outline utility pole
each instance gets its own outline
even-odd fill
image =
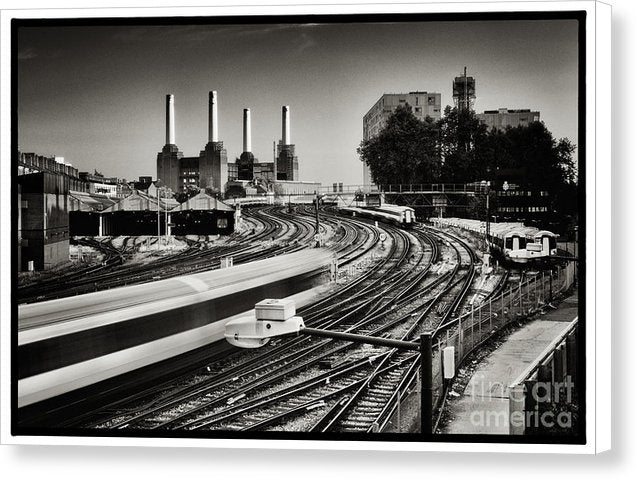
[[[432,376],[432,332],[421,333],[419,349],[421,360],[421,435],[426,436],[433,434],[433,427]]]
[[[488,247],[490,231],[490,210],[489,206],[490,194],[490,183],[491,182],[487,181],[486,190],[486,222],[485,226],[486,242],[486,249],[488,252]]]
[[[167,247],[169,238],[168,237],[168,206],[166,202],[166,200],[168,192],[168,187],[163,188],[164,196],[164,200],[165,220],[165,244]]]
[[[160,214],[159,193],[159,185],[160,179],[157,179],[156,184],[157,190],[156,188],[157,209],[157,250],[161,249],[160,248]]]
[[[319,227],[320,229],[319,220],[319,198],[318,193],[319,192],[315,191],[315,195],[316,209],[315,214],[316,212],[316,226],[315,224],[316,230],[317,239],[316,246],[319,247],[320,245],[320,232]]]

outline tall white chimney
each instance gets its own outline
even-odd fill
[[[251,120],[250,109],[246,108],[243,112],[243,152],[251,152]]]
[[[289,106],[282,106],[282,145],[290,145],[291,141],[290,136],[290,119]]]
[[[209,121],[208,142],[218,142],[218,118],[217,91],[210,91],[209,94]]]
[[[175,127],[174,104],[174,95],[168,94],[166,97],[166,144],[175,144]]]

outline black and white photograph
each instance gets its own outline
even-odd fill
[[[589,244],[592,210],[589,176],[595,173],[595,135],[586,125],[594,106],[590,81],[590,13],[578,8],[491,9],[484,11],[453,11],[197,15],[132,14],[30,15],[11,19],[10,218],[3,216],[3,234],[10,245],[10,323],[10,434],[14,439],[48,437],[96,439],[248,440],[386,442],[398,446],[469,443],[584,447],[590,443],[594,420],[588,371],[597,365],[587,346],[596,339],[588,273],[595,250]]]

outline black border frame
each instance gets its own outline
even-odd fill
[[[587,370],[586,339],[587,335],[586,314],[586,108],[586,50],[586,11],[579,10],[514,12],[430,13],[320,14],[241,16],[127,17],[28,19],[13,18],[11,22],[11,261],[11,436],[71,436],[97,438],[230,439],[311,440],[378,442],[401,442],[483,443],[585,445],[586,441],[587,410],[586,399],[586,376]],[[378,433],[373,435],[344,433],[324,434],[285,432],[252,432],[248,434],[228,431],[199,433],[192,432],[116,431],[61,428],[44,428],[22,427],[18,425],[17,393],[17,348],[18,342],[17,273],[17,174],[18,130],[18,29],[24,27],[151,26],[208,25],[242,25],[324,23],[339,24],[354,23],[507,21],[508,20],[576,20],[578,24],[578,223],[579,230],[578,301],[579,328],[578,341],[578,393],[580,401],[579,410],[578,431],[575,436],[524,436],[465,434],[434,434],[426,436],[416,433]]]

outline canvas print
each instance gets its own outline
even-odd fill
[[[576,11],[521,13],[190,17],[13,19],[12,27],[12,279],[12,434],[106,437],[220,438],[394,441],[398,442],[449,441],[581,444],[586,441],[584,272],[585,268],[585,13]]]

